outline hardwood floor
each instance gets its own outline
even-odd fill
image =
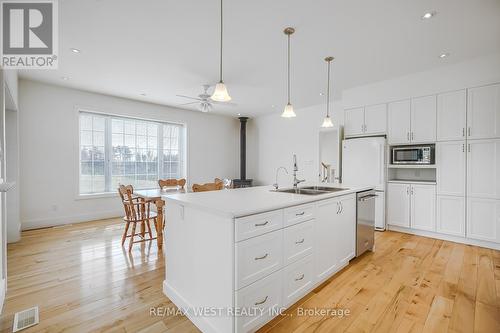
[[[376,233],[376,251],[354,260],[348,267],[303,299],[281,316],[267,324],[259,332],[500,332],[500,252],[481,248],[393,232]],[[161,291],[164,275],[164,261],[155,244],[137,244],[130,255],[119,244],[124,225],[118,218],[55,228],[23,232],[21,242],[8,246],[8,291],[3,313],[0,319],[0,332],[11,332],[13,315],[17,311],[36,305],[40,305],[40,324],[23,332],[199,332],[191,322],[181,315],[152,316],[149,309],[157,307],[174,307]],[[309,316],[299,316],[300,312],[315,309],[350,310],[349,315],[335,316],[313,313]]]

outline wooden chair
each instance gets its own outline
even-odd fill
[[[186,183],[186,179],[168,179],[162,180],[161,178],[158,182],[160,189],[165,188],[163,187],[168,187],[179,186],[183,190]]]
[[[216,178],[214,183],[197,184],[193,184],[192,188],[193,192],[201,192],[210,191],[221,190],[225,187],[221,179]]]
[[[152,220],[156,228],[156,222],[157,214],[151,210],[152,201],[145,201],[144,199],[133,196],[133,187],[130,185],[125,186],[121,184],[118,190],[124,206],[125,214],[123,219],[126,223],[125,230],[122,237],[122,246],[124,245],[126,238],[130,238],[128,251],[130,252],[134,243],[137,243],[157,239],[152,234],[150,222]],[[143,231],[147,227],[149,238],[145,238],[145,232],[136,233],[136,228],[138,223],[140,223]],[[132,230],[130,235],[128,235],[128,230],[131,223],[132,225]],[[142,240],[134,241],[135,236],[139,236]]]

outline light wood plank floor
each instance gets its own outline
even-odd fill
[[[356,259],[345,269],[299,302],[283,316],[277,318],[260,330],[264,332],[500,332],[500,252],[481,248],[393,232],[376,233],[376,251]],[[164,261],[154,245],[138,244],[130,255],[121,248],[120,241],[123,225],[118,218],[55,228],[23,232],[21,242],[8,246],[8,291],[3,313],[0,319],[0,332],[11,332],[14,312],[39,304],[41,324],[24,332],[199,332],[184,316],[150,316],[150,308],[174,306],[161,292],[164,275]],[[351,313],[343,317],[314,315],[310,316],[298,316],[301,309],[347,309]]]

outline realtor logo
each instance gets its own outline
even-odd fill
[[[58,59],[57,52],[58,51],[57,0],[8,1],[4,0],[0,0],[1,7],[1,45],[2,67],[6,68],[27,69],[31,68],[36,69],[53,69],[57,68]]]

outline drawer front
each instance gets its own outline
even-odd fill
[[[313,284],[313,256],[311,254],[305,258],[292,264],[284,268],[283,279],[284,292],[283,301],[284,306],[287,307],[294,303],[309,292]]]
[[[280,270],[260,280],[255,283],[236,292],[235,297],[235,303],[237,308],[247,310],[248,316],[236,316],[236,332],[253,332],[255,331],[275,316],[277,311],[272,312],[274,307],[276,309],[282,307],[282,280],[283,270]]]
[[[315,213],[314,204],[306,204],[303,205],[287,208],[284,211],[284,220],[285,218],[284,225],[289,226],[302,222],[315,218]]]
[[[235,244],[236,250],[235,261],[236,271],[236,290],[244,287],[271,273],[280,269],[283,265],[283,230],[281,229],[276,231],[246,240]]]
[[[287,265],[307,256],[312,253],[313,249],[313,226],[314,220],[310,220],[284,229],[284,264]]]
[[[248,216],[247,217],[239,218],[235,220],[235,238],[236,242],[237,242],[253,237],[269,232],[279,229],[283,227],[283,210],[277,210],[270,212]]]

